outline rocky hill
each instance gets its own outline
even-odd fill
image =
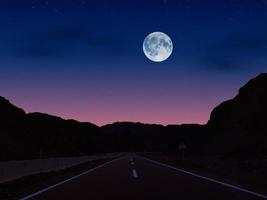
[[[42,158],[60,156],[67,156],[86,155],[96,153],[126,151],[166,151],[177,152],[180,141],[185,142],[189,148],[187,153],[198,154],[210,154],[236,156],[240,157],[245,156],[267,156],[267,74],[261,74],[250,81],[240,89],[238,95],[231,100],[224,102],[218,106],[212,111],[210,119],[207,125],[198,125],[194,124],[182,125],[173,125],[165,126],[153,124],[149,124],[126,122],[118,122],[100,127],[90,123],[83,123],[73,120],[68,120],[42,113],[30,113],[26,114],[22,109],[18,108],[2,97],[0,97],[0,160],[28,159],[33,158]]]
[[[213,110],[208,124],[211,130],[215,150],[220,149],[220,151],[249,156],[262,155],[267,155],[267,73],[264,73],[251,80],[244,86],[239,91],[238,95],[232,99],[222,103]]]

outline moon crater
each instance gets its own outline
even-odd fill
[[[146,57],[152,61],[157,62],[161,62],[167,59],[171,54],[173,50],[173,44],[170,38],[167,34],[160,32],[153,32],[146,37],[143,43],[143,50]]]

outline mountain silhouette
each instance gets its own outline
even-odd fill
[[[13,105],[7,100],[1,96],[0,101],[0,160],[27,159],[45,157],[68,156],[81,155],[99,152],[103,151],[96,142],[102,138],[98,138],[99,127],[90,123],[83,123],[72,120],[65,120],[61,118],[41,113],[31,113],[27,114],[21,109]]]
[[[244,86],[240,89],[237,96],[231,100],[224,102],[217,107],[212,111],[210,119],[208,124],[213,126],[217,128],[226,129],[231,129],[261,131],[267,131],[267,119],[266,115],[267,111],[267,73],[261,74],[255,78],[251,80]]]
[[[22,141],[23,139],[25,127],[25,116],[26,116],[25,112],[21,109],[11,104],[8,100],[3,97],[0,97],[0,160],[5,160],[10,158],[8,157],[14,158],[19,157],[25,152],[22,150],[26,150],[27,146],[26,145],[24,146]]]
[[[267,156],[267,120],[266,116],[267,110],[267,74],[261,74],[250,81],[240,89],[238,95],[231,100],[224,102],[215,108],[211,113],[210,119],[206,125],[189,124],[181,125],[170,125],[166,126],[154,124],[149,124],[126,122],[118,122],[100,127],[90,123],[84,123],[73,120],[68,120],[42,113],[26,113],[21,109],[13,105],[3,97],[0,97],[0,160],[30,159],[39,158],[63,156],[75,156],[106,152],[131,151],[146,151],[177,152],[179,143],[182,141],[188,146],[188,154],[212,154],[230,156]]]
[[[170,125],[166,126],[155,124],[150,124],[127,122],[117,122],[112,124],[106,125],[101,127],[101,132],[106,135],[110,136],[110,141],[114,141],[117,145],[117,148],[121,151],[162,151],[177,151],[179,144],[181,140],[186,141],[192,147],[191,151],[196,150],[199,146],[198,140],[200,136],[202,136],[205,131],[205,126],[195,124],[175,125]]]
[[[248,156],[263,155],[267,155],[267,116],[266,118],[267,110],[267,73],[264,73],[251,80],[240,89],[238,95],[232,99],[222,103],[213,110],[211,114],[210,119],[207,125],[210,129],[213,136],[214,149],[221,149],[221,151],[232,154]]]
[[[25,113],[23,110],[11,104],[8,100],[3,97],[0,97],[0,120],[1,122],[0,127],[2,131],[6,131],[11,129],[16,128],[22,125],[24,119]]]

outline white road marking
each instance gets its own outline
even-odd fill
[[[34,197],[51,189],[61,185],[67,182],[71,181],[80,177],[87,174],[92,172],[95,171],[95,170],[105,166],[123,158],[125,158],[125,155],[124,157],[120,157],[116,159],[110,161],[96,167],[88,170],[82,173],[72,177],[66,180],[60,182],[56,184],[50,186],[34,193],[19,199],[20,200],[26,200],[30,199]]]
[[[263,199],[267,199],[267,195],[259,193],[236,186],[226,183],[210,178],[206,177],[203,176],[195,173],[190,172],[165,164],[152,160],[149,159],[141,156],[137,156],[140,157],[142,159],[152,162],[152,163],[166,167],[180,172],[194,176],[205,180],[219,184],[224,186],[227,187],[240,191],[251,194],[252,195],[263,198]]]
[[[138,174],[136,169],[133,169],[132,172],[134,178],[138,178]]]

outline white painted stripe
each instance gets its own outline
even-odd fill
[[[138,178],[138,174],[136,169],[134,169],[132,170],[133,176],[134,178]]]
[[[259,193],[246,189],[242,188],[238,186],[234,186],[234,185],[222,182],[211,178],[205,177],[201,175],[187,171],[165,164],[152,160],[149,159],[142,156],[137,156],[140,157],[142,159],[152,162],[155,164],[157,164],[174,170],[187,174],[200,178],[205,180],[219,184],[236,190],[251,194],[252,195],[263,198],[263,199],[267,199],[267,195]]]
[[[100,165],[94,168],[88,170],[82,173],[72,177],[66,180],[60,182],[56,184],[50,186],[34,193],[24,197],[19,200],[26,200],[30,199],[34,197],[51,189],[61,185],[67,182],[71,181],[80,177],[87,174],[92,172],[95,171],[95,170],[105,166],[123,158],[125,157],[121,157],[116,159],[115,159]]]

